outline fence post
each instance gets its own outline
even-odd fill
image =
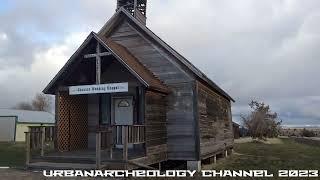
[[[30,144],[30,132],[25,132],[25,136],[26,150],[26,165],[29,165],[30,161],[30,147],[31,149]]]
[[[41,127],[41,155],[43,158],[44,154],[45,140],[45,127]]]
[[[96,168],[99,169],[100,169],[101,165],[101,134],[102,133],[98,132],[96,134]]]

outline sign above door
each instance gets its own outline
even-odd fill
[[[90,94],[94,94],[111,93],[128,92],[128,83],[126,82],[124,83],[116,83],[106,84],[90,85],[74,86],[70,86],[69,89],[69,94],[72,95]]]

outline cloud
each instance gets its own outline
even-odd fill
[[[0,70],[0,85],[2,88],[0,89],[0,93],[6,96],[1,96],[0,100],[2,108],[13,107],[17,103],[21,101],[29,101],[36,93],[41,92],[54,76],[62,67],[80,44],[87,35],[85,32],[80,32],[71,34],[66,38],[64,42],[57,44],[52,44],[51,47],[39,52],[33,53],[33,60],[30,66],[25,66],[27,67],[17,65],[13,66]]]
[[[308,97],[319,97],[320,84],[317,82],[316,75],[320,66],[320,52],[317,50],[320,44],[320,21],[319,17],[320,7],[319,1],[309,1],[305,2],[297,1],[260,1],[246,0],[239,2],[225,0],[221,1],[196,1],[186,3],[180,8],[182,1],[178,0],[167,6],[165,15],[160,14],[148,24],[165,40],[170,43],[212,79],[220,85],[236,99],[233,109],[234,114],[238,114],[248,112],[248,103],[252,98],[270,104],[272,108],[279,113],[286,123],[300,123],[309,121],[320,124],[320,116],[316,111],[320,106],[320,102],[312,100]],[[289,118],[288,114],[293,114]]]
[[[228,0],[191,0],[187,2],[182,0],[169,1],[155,0],[148,2],[147,11],[147,26],[181,53],[238,101],[233,106],[233,111],[235,115],[248,112],[248,103],[252,98],[270,104],[272,109],[278,112],[287,124],[300,124],[307,123],[320,124],[320,113],[316,110],[320,108],[319,93],[320,85],[317,78],[320,54],[320,1],[316,0],[303,1],[297,0],[244,0],[240,1]],[[32,97],[35,92],[41,91],[44,87],[81,43],[90,31],[98,31],[102,26],[114,13],[116,1],[96,0],[81,0],[76,3],[72,1],[47,1],[23,0],[21,1],[10,1],[10,5],[0,15],[0,21],[4,24],[0,28],[0,80],[1,90],[0,107],[6,107],[19,101]]]

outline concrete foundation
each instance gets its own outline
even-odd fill
[[[201,171],[201,161],[187,161],[187,168],[188,170],[192,170]]]

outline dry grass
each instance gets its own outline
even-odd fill
[[[266,142],[268,143],[257,143],[253,142],[248,139],[244,140],[239,139],[241,143],[235,143],[235,153],[231,156],[225,159],[220,159],[217,164],[213,164],[204,166],[205,169],[212,169],[221,170],[225,169],[232,170],[239,170],[262,169],[267,170],[276,174],[278,170],[283,169],[295,169],[320,170],[320,146],[311,146],[303,144],[298,143],[291,139],[285,138],[287,139],[271,139]]]
[[[246,138],[235,139],[235,143],[239,144],[244,143],[251,143],[253,142],[267,144],[283,144],[283,143],[282,139],[278,138],[268,138],[266,141],[262,140],[254,140],[250,137],[246,137]]]

